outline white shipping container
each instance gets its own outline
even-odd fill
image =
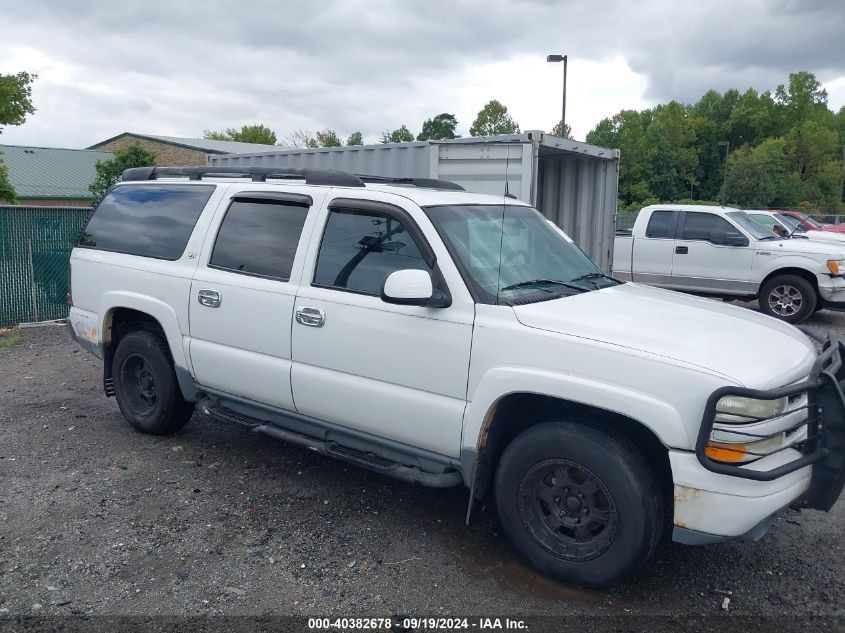
[[[252,165],[296,168],[322,167],[375,176],[437,178],[456,182],[469,191],[501,195],[508,193],[533,205],[568,234],[606,272],[610,271],[612,257],[618,181],[619,150],[604,148],[548,135],[541,131],[529,131],[523,134],[464,138],[448,140],[311,149],[282,149],[272,152],[208,156],[212,165],[225,166]]]

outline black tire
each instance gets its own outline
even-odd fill
[[[148,434],[162,435],[174,432],[183,427],[192,416],[194,404],[183,399],[177,380],[167,345],[158,334],[144,330],[129,332],[120,339],[113,359],[112,372],[116,398],[123,416],[137,430]]]
[[[574,421],[563,420],[536,425],[517,436],[506,448],[497,467],[495,486],[497,513],[503,529],[519,553],[543,574],[565,582],[588,587],[605,587],[619,582],[643,565],[653,554],[661,538],[664,524],[664,502],[656,474],[640,451],[629,441],[615,433]]]
[[[789,323],[796,324],[801,323],[811,316],[816,310],[819,299],[817,292],[810,282],[798,275],[778,275],[767,281],[761,288],[759,295],[760,310],[764,313]]]

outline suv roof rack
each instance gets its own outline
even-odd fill
[[[376,176],[357,174],[355,175],[364,182],[387,184],[395,184],[408,185],[416,187],[460,191],[466,191],[461,185],[450,181],[438,179],[409,177],[396,177]]]
[[[290,168],[259,166],[244,166],[240,167],[207,165],[207,166],[140,167],[126,169],[121,176],[121,181],[137,181],[156,180],[162,177],[186,177],[191,180],[201,180],[206,177],[229,178],[249,178],[254,182],[264,182],[268,179],[286,179],[305,180],[306,184],[313,185],[364,187],[366,182],[373,183],[405,185],[416,187],[458,191],[466,191],[461,185],[450,181],[428,178],[358,175],[339,170],[323,168]]]
[[[361,179],[350,173],[333,169],[313,168],[289,168],[254,166],[235,167],[211,165],[207,166],[163,167],[141,167],[128,169],[123,172],[121,181],[157,180],[161,177],[187,177],[191,180],[201,180],[205,177],[236,178],[249,178],[254,182],[264,182],[268,179],[288,179],[305,180],[306,184],[315,185],[358,187],[366,186]]]

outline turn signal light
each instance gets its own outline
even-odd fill
[[[746,446],[739,444],[710,443],[705,449],[705,454],[710,458],[717,461],[737,463],[743,461],[746,450]]]
[[[830,271],[833,275],[840,275],[840,269],[839,260],[827,260],[827,266]]]

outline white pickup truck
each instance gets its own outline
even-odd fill
[[[740,210],[726,207],[686,205],[656,205],[643,208],[637,217],[632,231],[617,231],[613,260],[613,276],[620,279],[700,294],[731,298],[758,299],[762,312],[790,323],[800,323],[824,306],[845,302],[845,245],[812,240],[783,239]]]
[[[217,418],[401,480],[434,487],[467,486],[470,506],[484,498],[493,500],[503,531],[527,560],[550,577],[596,587],[617,582],[648,561],[668,527],[676,541],[694,545],[761,536],[778,512],[788,506],[829,510],[839,497],[845,475],[845,404],[841,391],[843,346],[833,338],[817,345],[796,328],[742,308],[609,278],[534,208],[516,200],[466,192],[453,183],[416,179],[384,181],[321,169],[172,167],[130,169],[94,210],[72,253],[69,326],[76,341],[103,360],[103,385],[129,423],[141,433],[164,434],[180,431],[196,409]]]

